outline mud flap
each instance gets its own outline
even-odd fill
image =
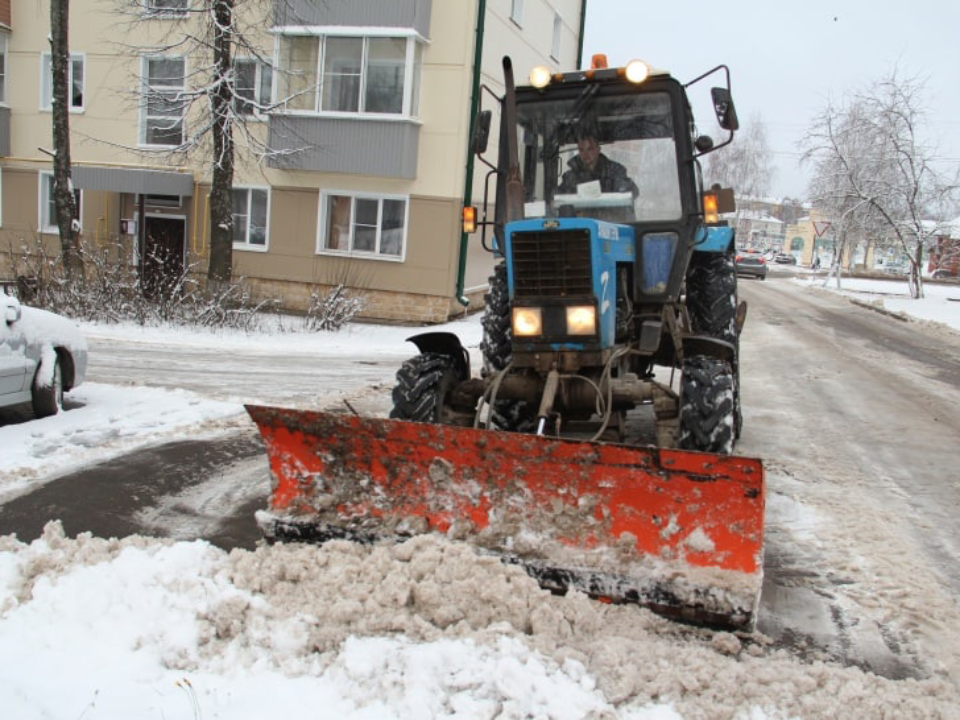
[[[341,537],[363,542],[401,540],[422,533],[435,532],[521,565],[546,588],[562,591],[572,588],[616,602],[635,602],[672,617],[714,626],[750,628],[755,620],[761,585],[764,493],[762,464],[754,459],[695,452],[583,442],[467,428],[256,406],[246,406],[266,442],[273,479],[269,509],[257,514],[261,528],[268,539],[314,541]]]

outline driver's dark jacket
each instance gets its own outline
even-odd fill
[[[595,172],[590,170],[579,156],[575,156],[568,161],[569,169],[563,174],[558,191],[565,194],[576,194],[578,185],[587,182],[600,181],[601,192],[631,192],[635,198],[639,192],[637,186],[628,176],[624,166],[600,154],[597,162]]]

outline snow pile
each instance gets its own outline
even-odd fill
[[[910,297],[908,283],[885,280],[841,277],[839,289],[835,278],[822,278],[798,277],[793,281],[812,289],[820,289],[838,293],[854,300],[867,301],[893,314],[917,320],[940,324],[960,331],[960,286],[953,284],[924,284],[924,298],[917,300]]]
[[[27,546],[11,537],[0,538],[0,701],[5,717],[164,718],[225,717],[239,719],[302,713],[304,707],[321,707],[327,716],[355,718],[518,717],[569,718],[834,717],[839,707],[857,708],[858,717],[949,717],[957,702],[956,688],[940,679],[892,681],[828,663],[804,663],[783,651],[769,649],[762,636],[715,633],[671,623],[635,606],[606,606],[579,595],[560,598],[540,590],[521,570],[478,555],[462,546],[422,536],[401,545],[369,547],[335,541],[322,547],[277,545],[226,553],[201,542],[176,543],[133,536],[122,540],[65,537],[58,524],[50,523],[42,538]]]

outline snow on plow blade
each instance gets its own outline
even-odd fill
[[[247,405],[265,441],[274,478],[268,511],[258,513],[258,522],[267,539],[319,542],[339,537],[368,543],[435,532],[520,564],[546,588],[563,591],[572,588],[616,602],[637,602],[667,616],[713,626],[748,628],[754,623],[761,585],[764,498],[763,469],[760,460],[695,452],[582,442],[478,429]]]

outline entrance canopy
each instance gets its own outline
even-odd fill
[[[148,195],[167,195],[192,196],[194,191],[194,178],[192,173],[131,168],[86,166],[74,166],[71,171],[74,186],[80,189]]]

